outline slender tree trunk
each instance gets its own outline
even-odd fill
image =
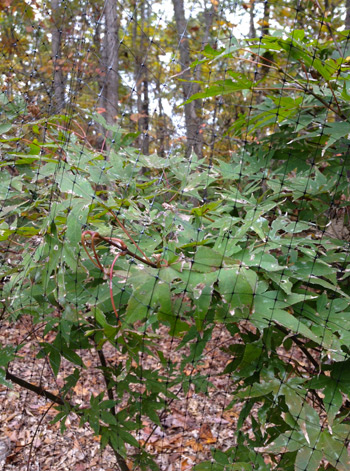
[[[53,92],[54,110],[55,113],[60,113],[64,107],[65,101],[65,83],[61,64],[62,56],[61,44],[62,40],[62,28],[63,24],[59,0],[51,0],[53,25],[51,33],[52,35],[52,57],[54,72],[54,78],[53,82],[54,88]]]
[[[346,0],[346,10],[345,25],[345,29],[348,30],[350,29],[350,0]]]
[[[104,92],[106,107],[106,120],[108,124],[113,124],[117,118],[118,106],[118,94],[119,80],[118,76],[119,44],[119,18],[117,12],[117,0],[106,0],[105,5],[105,52],[107,69],[105,79]]]
[[[157,143],[158,154],[163,157],[165,156],[165,152],[166,146],[166,138],[168,134],[166,119],[164,112],[162,100],[161,85],[161,73],[162,69],[160,60],[157,50],[156,57],[156,62],[158,65],[158,72],[156,82],[156,94],[158,102],[158,111],[157,120],[155,124],[156,128]]]
[[[250,18],[249,25],[250,23],[249,38],[251,39],[256,38],[256,30],[254,22],[255,16],[255,0],[251,0],[250,2],[249,15],[249,20]]]
[[[181,77],[185,81],[182,82],[183,94],[185,100],[198,91],[198,85],[194,86],[187,81],[191,81],[191,75],[188,69],[190,64],[189,42],[186,36],[186,21],[184,11],[184,5],[183,0],[172,0],[173,2],[177,32],[179,37],[179,46],[181,66],[183,72]],[[193,150],[199,157],[202,157],[202,150],[203,140],[200,127],[201,121],[200,117],[197,115],[195,102],[190,103],[185,105],[185,121],[187,140],[187,149],[186,153],[188,157]]]
[[[256,80],[260,80],[264,78],[268,74],[270,70],[269,66],[271,65],[269,61],[274,57],[270,51],[266,51],[263,55],[261,61],[262,65],[256,77]],[[269,35],[270,17],[270,5],[269,1],[265,1],[264,4],[263,16],[261,26],[261,36]],[[259,93],[258,98],[258,103],[262,101],[262,95],[263,94]]]
[[[270,5],[269,0],[265,0],[264,5],[264,9],[262,26],[261,31],[263,36],[269,34],[269,30],[270,14]]]
[[[136,54],[137,60],[136,69],[135,71],[136,75],[137,101],[137,111],[139,116],[138,123],[140,126],[140,117],[142,113],[142,89],[143,73],[143,69],[142,65],[145,58],[144,41],[144,30],[145,12],[144,7],[145,9],[145,2],[146,1],[142,0],[140,4],[140,42],[137,55]]]
[[[141,118],[139,123],[142,134],[142,141],[141,152],[145,155],[149,155],[149,89],[148,91],[149,84],[148,69],[147,65],[146,50],[144,38],[146,25],[149,26],[150,10],[150,4],[145,0],[142,4],[142,44],[143,56],[141,64],[142,78],[142,93],[141,114]]]
[[[107,68],[106,45],[106,34],[102,35],[103,27],[103,23],[96,20],[97,26],[95,30],[94,39],[94,44],[96,51],[100,51],[100,55],[97,82],[99,91],[98,106],[98,112],[102,114],[106,119],[106,80]],[[100,123],[96,123],[97,138],[96,139],[96,149],[103,150],[105,140],[104,135],[105,131],[103,127]],[[98,11],[96,16],[100,19],[100,11]]]
[[[136,2],[133,14],[132,44],[134,48],[135,60],[134,81],[136,89],[136,111],[137,117],[140,113],[141,95],[141,87],[140,70],[140,66],[142,54],[142,45],[143,37],[141,31],[140,40],[138,44],[138,5]],[[141,146],[140,141],[140,135],[136,142],[139,147]],[[137,118],[137,129],[138,131],[139,120]]]
[[[142,138],[142,145],[141,152],[145,155],[149,154],[149,101],[148,84],[148,71],[146,68],[145,72],[142,87],[143,94],[142,109],[142,115],[140,125],[140,129],[141,127],[143,133]]]
[[[150,11],[150,4],[145,0],[140,2],[140,40],[139,47],[137,47],[137,23],[136,19],[137,11],[135,7],[134,19],[133,38],[133,43],[136,47],[135,62],[135,78],[137,97],[137,117],[138,129],[141,133],[138,139],[138,144],[142,153],[146,155],[149,154],[149,136],[148,132],[149,128],[149,112],[148,73],[146,53],[146,39],[145,29],[149,22]]]

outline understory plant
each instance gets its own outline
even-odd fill
[[[147,442],[137,439],[145,418],[159,427],[166,407],[191,388],[204,395],[214,386],[196,367],[202,363],[215,326],[225,329],[232,340],[221,348],[232,358],[218,373],[232,380],[230,408],[241,404],[233,448],[212,450],[212,460],[196,464],[196,471],[347,470],[350,464],[347,447],[350,430],[348,419],[350,315],[348,214],[349,182],[348,70],[333,43],[320,45],[306,39],[301,31],[290,36],[265,37],[257,50],[253,43],[249,55],[269,53],[271,69],[286,53],[292,66],[283,73],[283,61],[276,72],[296,88],[285,97],[280,84],[246,115],[242,115],[231,131],[242,141],[227,159],[185,158],[181,150],[164,157],[155,154],[143,156],[131,144],[135,136],[123,133],[118,126],[107,125],[99,115],[91,117],[108,130],[107,153],[99,152],[75,134],[74,129],[59,130],[65,119],[57,115],[44,123],[51,137],[44,140],[41,121],[19,127],[9,115],[6,124],[6,138],[2,140],[0,238],[1,242],[2,318],[12,323],[27,315],[42,332],[37,358],[47,358],[55,376],[60,375],[63,360],[73,365],[58,395],[51,393],[49,380],[45,388],[25,383],[10,368],[21,356],[21,346],[5,345],[1,349],[0,378],[5,385],[15,382],[55,401],[62,432],[69,414],[74,413],[100,437],[102,447],[112,446],[121,470],[128,470],[128,463],[139,469],[158,469],[155,460],[147,452]],[[106,387],[83,406],[73,391],[86,369],[83,351],[96,351]],[[247,98],[256,85],[251,78],[231,70],[229,78],[202,92],[200,99],[244,90]],[[206,47],[204,61],[229,60],[243,49],[238,42],[219,52]],[[179,362],[158,347],[161,329],[166,329],[181,355]],[[158,360],[159,369],[149,369],[142,363],[146,354]],[[120,361],[111,362],[104,352],[112,347]],[[314,82],[306,75],[313,67],[321,76]],[[193,373],[189,376],[183,372],[188,364]]]

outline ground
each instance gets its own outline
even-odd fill
[[[12,391],[4,387],[0,387],[0,422],[2,426],[0,434],[0,470],[7,471],[86,471],[105,471],[116,470],[114,453],[108,448],[101,453],[99,443],[99,437],[95,437],[89,426],[79,427],[78,418],[72,414],[68,419],[66,432],[62,435],[59,429],[59,424],[50,424],[56,413],[54,406],[51,402],[14,384]],[[161,471],[190,470],[195,464],[211,458],[211,447],[217,447],[224,450],[234,445],[233,437],[237,422],[239,405],[229,410],[225,410],[232,398],[233,385],[229,375],[223,376],[218,374],[231,358],[219,348],[232,342],[232,338],[221,325],[214,330],[212,339],[207,346],[204,360],[199,368],[201,373],[207,375],[214,386],[206,393],[196,393],[192,386],[186,395],[179,393],[179,399],[172,402],[169,408],[162,416],[162,427],[156,427],[147,443],[147,450],[155,457]],[[64,384],[62,378],[68,374],[71,365],[63,364],[59,375],[55,379],[47,361],[36,359],[41,332],[38,326],[32,327],[30,319],[24,318],[15,325],[2,325],[0,343],[11,342],[18,343],[26,339],[27,344],[21,351],[22,358],[12,363],[11,368],[12,373],[34,384],[41,384],[50,391],[57,394],[59,389]],[[84,362],[88,367],[83,380],[75,389],[75,394],[82,405],[88,403],[91,393],[97,394],[104,389],[104,382],[98,367],[98,357],[90,352],[83,352]],[[171,354],[172,358],[180,354],[175,351],[176,343],[166,333],[166,329],[162,328],[158,347]],[[146,416],[143,421],[144,426],[137,438],[142,445],[154,428]],[[154,368],[160,367],[154,358],[148,356],[144,358],[145,367]],[[114,349],[107,346],[104,353],[107,359],[113,361]],[[191,375],[192,370],[189,366],[185,373]],[[128,464],[132,469],[132,460]]]

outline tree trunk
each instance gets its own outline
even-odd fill
[[[155,124],[156,130],[157,145],[158,153],[161,157],[165,157],[165,149],[169,149],[166,146],[166,138],[168,134],[166,119],[163,107],[162,98],[161,84],[162,78],[162,69],[160,59],[159,59],[158,50],[156,53],[156,64],[158,64],[158,72],[156,80],[156,94],[158,102],[158,108],[157,119]]]
[[[107,68],[106,45],[106,34],[103,34],[103,25],[98,19],[102,13],[98,10],[96,16],[95,21],[97,25],[94,36],[94,44],[96,51],[100,51],[99,66],[98,70],[97,83],[99,92],[98,95],[98,112],[102,114],[106,119],[106,80]],[[105,130],[101,123],[96,123],[95,126],[97,134],[95,146],[99,151],[105,149]]]
[[[149,128],[149,113],[148,70],[146,60],[146,37],[145,28],[149,26],[150,8],[149,3],[144,0],[140,2],[140,44],[135,55],[135,78],[137,97],[137,115],[138,129],[141,133],[139,137],[138,142],[141,152],[145,155],[149,155],[149,136],[148,132]],[[134,40],[133,44],[137,46],[137,33],[136,29],[137,23],[136,18],[137,12],[135,8],[134,21],[134,25],[133,36]]]
[[[119,47],[119,19],[117,13],[117,0],[106,0],[105,5],[105,53],[107,69],[106,72],[104,88],[104,94],[106,106],[106,111],[105,116],[108,124],[114,124],[117,117],[118,107],[118,88],[119,84],[118,71]]]
[[[141,152],[145,155],[149,154],[149,101],[148,84],[148,71],[146,68],[142,88],[143,93],[142,108],[141,110],[142,114],[140,125],[140,129],[142,130],[142,143]]]
[[[269,30],[270,12],[270,4],[268,0],[267,0],[264,2],[264,6],[263,19],[261,31],[263,36],[269,34]]]
[[[346,0],[346,10],[345,25],[345,29],[348,30],[350,29],[350,0]]]
[[[65,83],[63,74],[61,61],[62,53],[61,47],[62,35],[62,22],[60,5],[59,0],[51,0],[53,25],[51,33],[52,35],[52,57],[54,72],[54,81],[53,99],[54,113],[60,113],[64,107],[65,101]]]
[[[273,59],[273,55],[270,51],[266,51],[262,56],[261,62],[262,64],[260,71],[256,76],[256,80],[260,80],[264,78],[268,74],[270,70],[269,66],[271,65],[271,60]],[[261,36],[269,35],[270,11],[270,5],[269,1],[265,1],[264,4],[263,16],[261,26]],[[262,99],[262,95],[260,92],[258,98],[258,104]]]
[[[182,73],[181,77],[184,81],[182,83],[183,95],[185,100],[198,91],[198,86],[190,83],[191,77],[190,71],[188,70],[190,63],[189,42],[186,36],[186,21],[184,11],[184,5],[183,0],[172,0],[173,2],[177,32],[179,37],[179,48]],[[189,156],[193,150],[200,159],[202,156],[202,150],[203,140],[200,127],[201,121],[200,117],[196,114],[196,106],[194,102],[184,105],[185,113],[185,121],[187,141],[187,148],[186,155]]]
[[[143,40],[142,45],[143,52],[143,56],[141,64],[142,82],[142,99],[141,110],[140,129],[142,133],[142,141],[141,152],[145,155],[149,155],[149,92],[148,88],[149,84],[148,70],[146,56],[146,51],[144,37],[145,33],[144,33],[147,23],[147,29],[149,26],[150,10],[150,5],[147,1],[146,8],[145,6],[146,0],[142,2],[142,32],[141,32]]]
[[[256,38],[256,30],[254,22],[255,14],[255,0],[251,0],[250,4],[249,13],[250,23],[249,38],[252,39]]]

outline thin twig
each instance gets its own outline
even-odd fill
[[[337,49],[339,54],[342,59],[344,58],[344,54],[341,50],[333,34],[332,28],[331,27],[328,22],[329,21],[326,21],[324,22],[333,41]],[[326,13],[321,6],[318,0],[312,0],[313,2],[320,11],[323,17],[326,19],[327,17]]]
[[[102,366],[102,372],[106,387],[108,398],[113,401],[115,400],[112,387],[110,385],[110,380],[109,376],[107,372],[107,367],[108,367],[106,359],[102,349],[97,349],[98,354],[101,366]],[[125,460],[113,447],[110,442],[111,449],[112,448],[116,458],[119,467],[121,471],[130,471],[128,466]],[[116,418],[116,413],[115,406],[112,406],[110,409],[111,414]]]
[[[300,349],[313,365],[318,371],[320,368],[320,366],[318,362],[314,358],[308,350],[304,345],[304,343],[299,340],[296,335],[294,335],[290,337],[294,342]],[[288,330],[276,323],[274,323],[275,327],[279,330],[285,334],[289,334]]]
[[[41,424],[43,420],[46,416],[50,410],[53,406],[53,404],[51,404],[48,408],[43,414],[38,423],[36,428],[32,439],[30,445],[29,454],[27,462],[27,471],[30,471],[30,464],[32,453],[34,441],[37,434],[39,430]]]

